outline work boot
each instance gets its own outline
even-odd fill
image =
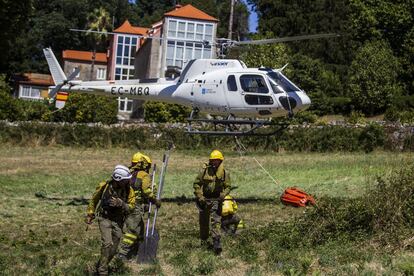
[[[119,253],[118,253],[115,258],[119,260],[124,262],[127,261],[128,261],[128,259],[126,255]]]
[[[220,239],[215,239],[213,242],[213,248],[216,255],[220,255],[222,251],[222,249]]]

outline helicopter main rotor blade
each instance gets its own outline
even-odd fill
[[[76,68],[75,69],[72,73],[71,73],[67,79],[67,81],[70,81],[74,79],[79,74],[80,70],[80,68],[78,67]]]
[[[274,43],[288,42],[295,41],[306,40],[324,38],[334,37],[338,37],[340,35],[333,33],[329,33],[325,34],[305,35],[300,36],[284,37],[280,38],[266,39],[259,40],[241,41],[235,41],[233,42],[235,46],[242,45],[258,45]]]

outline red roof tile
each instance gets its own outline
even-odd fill
[[[17,76],[16,77],[16,81],[17,79],[19,83],[23,84],[27,84],[43,86],[51,86],[55,85],[51,75],[46,74],[30,73],[24,73],[23,75]]]
[[[151,29],[147,28],[139,27],[132,26],[128,20],[125,20],[123,24],[121,26],[114,30],[114,32],[119,33],[123,33],[139,35],[146,35],[149,30]]]
[[[218,22],[219,20],[196,8],[190,4],[188,4],[184,6],[171,11],[164,14],[164,16],[180,17],[185,18],[197,19],[199,20],[214,21]]]
[[[70,50],[64,50],[63,53],[63,59],[68,59],[86,61],[92,61],[92,56],[93,52],[84,51]],[[96,57],[95,61],[98,62],[107,63],[107,58],[106,53],[96,53]]]

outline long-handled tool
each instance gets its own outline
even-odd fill
[[[146,231],[144,239],[144,241],[139,244],[137,260],[139,263],[143,263],[148,262],[147,260],[148,242],[149,233],[150,225],[150,221],[152,208],[152,204],[150,201],[149,205],[147,221],[146,226]],[[153,192],[154,188],[156,171],[156,164],[154,164],[151,179],[151,189]]]
[[[157,253],[159,239],[159,235],[156,229],[156,223],[158,211],[158,208],[155,208],[154,215],[151,225],[150,223],[150,214],[147,221],[146,233],[141,254],[138,254],[138,262],[143,263],[150,263],[155,261]],[[169,150],[163,155],[163,165],[161,170],[158,189],[157,196],[157,200],[160,200],[164,184],[164,182],[169,156]],[[148,211],[151,212],[151,209]]]

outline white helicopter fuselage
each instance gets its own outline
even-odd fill
[[[175,79],[167,79],[163,78],[107,81],[70,81],[61,87],[59,91],[75,92],[133,99],[138,99],[148,101],[158,101],[184,105],[205,113],[214,115],[246,117],[276,117],[283,116],[288,113],[307,108],[311,102],[306,93],[289,81],[279,70],[248,68],[241,61],[235,60],[197,59],[189,61],[187,65],[183,70],[180,77]],[[50,49],[45,49],[52,75],[55,80],[63,77],[55,73],[59,66],[54,64],[56,59]],[[49,59],[48,54],[54,57]]]

